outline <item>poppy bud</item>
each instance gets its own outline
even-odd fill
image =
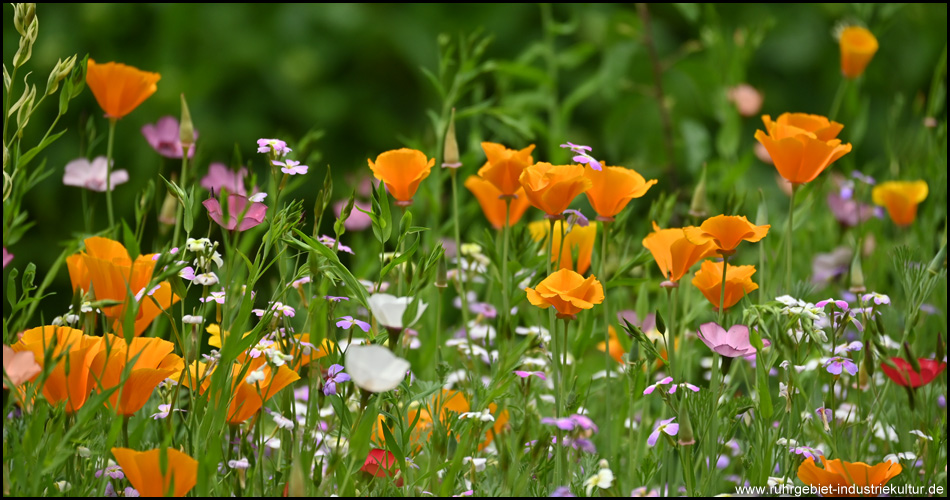
[[[434,284],[437,288],[442,289],[447,288],[447,267],[445,261],[444,255],[439,258],[437,265],[435,282]]]
[[[862,75],[866,67],[875,54],[879,47],[876,37],[868,29],[858,26],[850,26],[841,31],[839,38],[841,57],[841,66],[842,74],[847,78],[856,78]]]
[[[944,359],[946,355],[946,345],[942,333],[938,333],[935,359],[938,360]]]
[[[708,201],[706,195],[706,166],[704,163],[703,167],[701,177],[694,191],[689,210],[689,214],[694,217],[701,219],[707,217],[709,212],[708,207]]]
[[[944,267],[947,252],[946,247],[946,243],[945,241],[940,250],[930,263],[927,269],[931,274],[937,275],[942,267]]]
[[[682,446],[690,446],[695,444],[694,434],[686,403],[686,399],[684,398],[681,403],[680,410],[678,415],[680,424],[678,436],[678,443]]]
[[[920,373],[921,369],[919,362],[912,352],[909,343],[905,341],[903,344],[903,347],[905,358],[910,364],[912,368],[915,372]]]
[[[449,168],[456,169],[462,166],[459,156],[459,150],[456,136],[455,125],[455,109],[453,108],[450,116],[449,123],[444,142],[443,159],[442,168]]]
[[[851,283],[849,291],[853,293],[862,293],[866,291],[866,286],[865,288],[861,259],[861,251],[854,252],[854,256],[851,264],[851,268],[850,272],[851,276]]]
[[[191,147],[193,147],[195,142],[194,135],[194,127],[188,106],[183,92],[181,95],[181,118],[179,130],[179,137],[183,150],[187,154]]]

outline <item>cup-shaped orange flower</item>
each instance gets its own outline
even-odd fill
[[[916,218],[918,205],[926,199],[929,193],[927,181],[919,180],[917,181],[887,181],[875,186],[872,192],[872,199],[875,204],[886,208],[891,219],[899,226],[907,226],[913,223]]]
[[[85,293],[92,292],[96,300],[114,300],[123,304],[102,308],[105,316],[115,321],[114,329],[117,334],[122,335],[122,321],[126,308],[138,301],[138,311],[134,321],[136,335],[141,335],[149,325],[160,313],[181,299],[172,292],[168,282],[162,282],[148,289],[153,275],[155,265],[154,254],[141,255],[133,261],[124,246],[119,242],[101,237],[92,237],[85,240],[85,251],[68,257],[66,261],[73,290],[81,289]]]
[[[529,224],[529,231],[534,241],[549,240],[552,247],[551,262],[558,262],[558,269],[571,269],[583,275],[590,267],[597,230],[597,225],[592,223],[584,227],[574,223],[565,236],[563,246],[561,242],[563,219],[555,222],[553,238],[547,238],[551,226],[548,221],[537,221]],[[558,254],[563,250],[563,255]]]
[[[112,119],[119,119],[130,113],[157,90],[157,83],[162,76],[157,73],[143,71],[131,66],[113,62],[99,64],[90,58],[87,65],[86,82],[106,116]]]
[[[876,37],[867,29],[859,26],[850,26],[841,31],[839,38],[839,44],[841,56],[841,69],[844,76],[852,79],[861,76],[877,51],[879,47]]]
[[[605,297],[602,284],[592,275],[586,279],[581,275],[569,269],[562,269],[546,277],[534,288],[526,288],[527,297],[530,303],[543,309],[554,306],[557,311],[557,317],[563,319],[573,319],[580,311],[593,308],[594,305],[602,303]]]
[[[722,303],[723,308],[728,309],[734,305],[747,294],[759,288],[752,280],[752,276],[756,271],[755,267],[751,265],[734,266],[729,264],[726,271],[725,297]],[[715,262],[707,260],[701,264],[701,268],[696,273],[692,282],[703,294],[715,308],[719,309],[722,288],[723,262]]]
[[[770,225],[757,226],[748,221],[745,216],[733,216],[719,215],[706,220],[698,227],[688,227],[683,230],[686,238],[695,245],[705,245],[712,242],[716,252],[725,255],[731,255],[742,241],[757,242],[767,235]]]
[[[506,201],[502,198],[503,194],[492,182],[478,176],[470,176],[464,184],[476,197],[485,216],[495,229],[503,229],[505,222]],[[508,224],[513,225],[519,221],[530,204],[522,188],[518,184],[518,188],[511,199],[509,211]]]
[[[842,144],[840,139],[835,138],[844,126],[823,116],[800,113],[784,113],[774,122],[768,114],[762,117],[766,131],[757,130],[755,137],[766,149],[780,175],[793,184],[803,184],[813,180],[832,163],[852,150],[852,144]]]
[[[388,151],[380,154],[374,163],[371,159],[367,160],[375,178],[384,182],[388,191],[396,200],[398,206],[409,206],[421,182],[429,175],[436,159],[427,159],[425,154],[420,151],[406,148]]]
[[[173,448],[168,448],[164,451],[168,457],[165,469],[161,466],[163,450],[157,449],[141,452],[126,448],[112,448],[112,453],[125,476],[142,497],[163,497],[167,493],[175,497],[184,497],[197,483],[198,461],[188,455]]]
[[[285,365],[275,368],[265,362],[265,355],[252,359],[247,363],[248,369],[242,376],[244,365],[237,363],[232,367],[232,393],[229,405],[228,423],[233,424],[242,423],[259,411],[266,402],[280,391],[300,379],[299,375]]]
[[[502,196],[509,196],[516,195],[521,188],[520,178],[524,170],[533,164],[533,158],[531,154],[535,147],[533,144],[521,150],[508,149],[503,144],[484,142],[481,145],[486,155],[487,160],[484,166],[479,170],[478,175],[496,187]]]
[[[632,199],[644,196],[649,189],[659,181],[655,180],[646,181],[642,175],[632,169],[614,166],[604,166],[601,170],[585,169],[585,176],[592,181],[592,186],[585,193],[599,220],[611,221]]]
[[[91,363],[98,352],[102,339],[85,335],[79,330],[67,327],[44,326],[27,330],[16,344],[10,346],[14,352],[32,352],[36,363],[45,368],[47,349],[52,350],[50,359],[56,364],[42,383],[42,394],[50,404],[55,405],[65,402],[65,408],[68,413],[73,413],[84,405],[90,392],[89,377]],[[36,381],[43,373],[39,373],[33,376],[32,381]]]
[[[653,225],[654,231],[642,240],[643,246],[649,250],[653,256],[665,279],[673,283],[677,282],[688,272],[691,267],[701,260],[716,253],[717,249],[716,245],[711,241],[698,245],[687,239],[684,228],[661,229],[654,221]]]
[[[143,407],[159,383],[181,373],[184,367],[184,362],[179,356],[173,353],[174,344],[159,338],[134,338],[130,347],[123,338],[109,334],[100,345],[100,350],[90,365],[89,386],[100,391],[105,391],[121,385],[122,386],[111,394],[107,405],[119,415],[131,416]],[[123,383],[122,376],[129,363],[133,364],[127,377]]]
[[[862,489],[867,488],[867,491],[857,491],[859,495],[875,496],[880,493],[880,488],[902,472],[902,467],[899,463],[887,461],[873,466],[860,462],[844,462],[839,459],[829,460],[822,456],[820,461],[824,464],[824,468],[817,467],[814,458],[809,457],[800,466],[798,470],[798,477],[807,486],[831,488],[828,492],[822,492],[822,496],[855,496],[853,491],[849,491],[844,488],[854,487]]]
[[[539,162],[525,169],[520,178],[521,183],[525,190],[526,195],[531,205],[543,211],[550,217],[559,217],[569,206],[575,197],[588,190],[592,185],[592,181],[584,175],[585,168],[580,165],[560,165],[556,166],[549,163]]]

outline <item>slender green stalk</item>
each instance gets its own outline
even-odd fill
[[[667,363],[669,367],[669,373],[674,379],[679,380],[675,371],[673,361],[676,342],[675,341],[675,322],[677,294],[677,287],[667,287],[667,292],[669,312],[669,320],[666,333],[667,337]]]
[[[562,407],[563,403],[562,386],[563,385],[562,374],[561,351],[564,346],[560,345],[556,329],[557,325],[556,322],[552,325],[551,336],[552,342],[555,373],[554,372],[555,406],[555,418],[560,419],[563,413]],[[555,483],[559,484],[563,484],[565,479],[565,457],[563,453],[563,444],[564,432],[559,427],[557,430],[557,442],[555,447],[556,469]]]
[[[842,102],[850,81],[848,78],[842,77],[833,99],[831,109],[828,116],[829,120],[835,120],[840,109]]]
[[[184,208],[182,204],[179,204],[176,211],[176,218],[172,242],[172,247],[178,247],[179,245],[180,230],[182,225],[183,212]],[[189,146],[184,149],[182,158],[181,181],[181,186],[188,186],[187,178],[188,170],[188,159],[191,146]],[[228,201],[224,200],[225,204]]]
[[[508,272],[508,260],[510,233],[510,226],[509,219],[510,215],[511,197],[506,196],[504,200],[505,202],[505,216],[503,230],[502,269],[501,277],[502,293],[502,305],[503,309],[502,314],[501,333],[503,338],[507,339],[510,335],[510,310],[509,297],[510,293],[508,287],[510,279]]]
[[[107,160],[106,193],[109,228],[110,233],[114,235],[115,228],[114,215],[112,196],[112,191],[111,176],[113,165],[113,152],[115,129],[117,120],[113,118],[109,118],[109,128],[107,146]]]
[[[465,284],[463,277],[463,272],[461,254],[462,242],[461,244],[459,217],[457,177],[457,169],[452,168],[450,173],[453,204],[453,211],[454,233],[456,248],[457,280],[457,290],[461,300],[461,309],[464,326],[467,332],[469,328],[469,314]]]
[[[723,266],[721,286],[721,291],[719,304],[718,317],[718,323],[721,327],[725,328],[724,322],[724,304],[726,284],[728,264],[728,256],[724,254],[720,254],[723,256]]]
[[[799,185],[793,183],[791,195],[789,197],[789,207],[788,222],[786,234],[786,288],[785,292],[789,294],[792,292],[792,257],[793,237],[794,199]]]
[[[609,461],[613,461],[614,426],[611,422],[613,417],[611,405],[611,394],[612,386],[611,379],[612,361],[610,350],[610,320],[609,309],[607,299],[607,272],[606,268],[607,250],[609,239],[609,235],[610,221],[604,220],[602,224],[601,256],[600,260],[599,279],[604,285],[604,300],[601,305],[603,313],[603,327],[605,342],[604,356],[606,379],[606,384],[604,389],[605,407],[605,413],[606,417],[604,421],[607,425],[607,451],[606,455]]]

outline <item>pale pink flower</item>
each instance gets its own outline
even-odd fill
[[[228,208],[227,213],[228,221],[224,220],[223,210],[218,200],[213,198],[204,201],[203,205],[208,209],[209,216],[224,229],[242,231],[250,229],[262,223],[266,215],[267,206],[262,203],[249,201],[246,197],[235,194],[230,194],[227,201]]]
[[[108,171],[106,156],[98,156],[91,162],[85,158],[77,158],[66,165],[63,180],[64,185],[75,186],[99,192],[106,192]],[[122,168],[111,173],[111,189],[114,190],[117,185],[127,182],[129,178],[128,172]]]
[[[762,106],[763,98],[760,92],[750,85],[743,83],[728,90],[727,96],[729,100],[733,102],[740,115],[747,117],[751,117],[758,114]]]
[[[180,138],[179,121],[172,116],[166,116],[159,119],[156,124],[147,124],[143,126],[141,130],[143,135],[151,146],[159,154],[168,158],[179,159],[183,157],[184,153]],[[193,144],[189,151],[189,158],[193,158],[195,149]],[[196,143],[198,136],[198,131],[194,129],[194,140]]]

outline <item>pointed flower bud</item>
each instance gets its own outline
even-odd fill
[[[706,166],[704,163],[703,167],[701,177],[694,191],[689,210],[690,215],[701,219],[706,218],[709,212],[708,207],[708,203],[706,193]]]
[[[183,150],[189,150],[194,145],[195,141],[194,127],[188,106],[183,92],[181,95],[181,105],[182,109],[181,114],[181,119],[179,131],[180,140]]]
[[[459,151],[455,128],[455,109],[453,108],[451,112],[448,129],[445,137],[444,144],[442,168],[449,168],[456,169],[462,166],[460,159]]]

